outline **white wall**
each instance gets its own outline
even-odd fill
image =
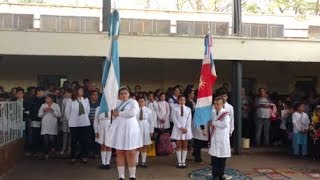
[[[5,31],[0,31],[0,54],[9,55],[34,55],[57,56],[90,56],[99,57],[106,56],[108,51],[109,40],[106,34],[55,33],[41,32],[27,32]],[[300,40],[274,40],[258,39],[236,38],[216,38],[213,39],[213,51],[215,59],[253,61],[281,61],[316,62],[320,62],[320,41]],[[181,37],[145,36],[123,35],[119,37],[119,52],[121,57],[136,58],[178,59],[195,59],[202,60],[204,51],[203,42],[203,38],[187,37]]]

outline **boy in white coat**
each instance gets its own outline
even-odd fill
[[[211,155],[212,171],[213,179],[216,180],[214,179],[222,180],[224,175],[226,160],[227,158],[231,157],[230,138],[230,117],[229,112],[226,111],[223,107],[223,106],[225,102],[223,98],[219,97],[214,100],[214,105],[212,121],[210,123],[210,130],[209,139],[210,143],[209,154]]]
[[[230,136],[231,136],[234,130],[234,109],[232,105],[231,105],[227,102],[228,98],[228,93],[226,91],[222,91],[220,95],[224,100],[224,102],[225,102],[223,107],[228,113],[229,111],[230,121]]]

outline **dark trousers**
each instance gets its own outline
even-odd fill
[[[312,152],[314,153],[312,153],[315,159],[319,159],[320,157],[320,139],[315,140],[315,142],[312,138]]]
[[[37,128],[33,127],[31,129],[32,140],[31,138],[31,149],[32,153],[35,153],[40,152],[41,144],[41,128]]]
[[[73,159],[77,158],[77,152],[76,154],[77,144],[78,142],[80,146],[80,152],[79,157],[83,158],[87,158],[88,156],[88,149],[89,131],[89,126],[85,127],[70,127],[71,139],[71,158]]]
[[[201,149],[207,147],[208,147],[208,141],[204,141],[196,139],[194,139],[193,149],[193,153],[195,160],[195,162],[202,162],[201,155]]]
[[[100,144],[96,143],[95,140],[95,136],[94,127],[92,126],[90,126],[89,129],[88,149],[90,153],[90,155],[93,154],[99,154],[100,152]]]
[[[42,136],[43,142],[43,147],[44,145],[43,150],[46,155],[47,154],[51,151],[50,150],[56,147],[56,135],[46,135],[48,134]]]
[[[25,135],[24,133],[25,139],[25,147],[26,151],[31,152],[32,150],[32,139],[31,124],[31,119],[27,118],[26,117],[25,124],[25,132],[24,130]]]
[[[211,155],[212,170],[213,180],[223,180],[224,173],[226,164],[226,158],[220,158],[212,156]]]

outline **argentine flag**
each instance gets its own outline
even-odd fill
[[[194,121],[196,126],[204,125],[209,121],[211,120],[212,112],[212,102],[213,88],[217,79],[217,76],[213,59],[211,51],[212,43],[212,37],[209,33],[205,36],[204,43],[205,49],[204,58],[202,64],[201,75],[198,89],[198,93],[196,107],[194,117]]]
[[[119,30],[120,22],[120,18],[118,10],[114,10],[111,14],[109,20],[109,26],[110,24],[109,33],[109,38],[111,39],[109,48],[109,52],[108,56],[105,61],[103,70],[102,81],[103,91],[101,100],[100,105],[100,112],[98,113],[105,113],[115,109],[116,107],[117,102],[118,98],[118,92],[120,85],[120,70],[119,65],[118,42]]]

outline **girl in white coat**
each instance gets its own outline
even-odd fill
[[[42,105],[39,110],[38,115],[42,119],[41,124],[41,134],[43,138],[43,142],[44,148],[45,158],[47,159],[49,158],[48,154],[50,150],[54,151],[55,143],[56,136],[58,135],[58,118],[61,117],[61,113],[59,105],[53,102],[54,97],[51,93],[46,96],[46,103],[42,104]]]
[[[139,106],[136,100],[130,99],[130,92],[127,87],[123,87],[119,89],[120,101],[117,107],[113,112],[114,119],[110,128],[110,134],[107,140],[107,146],[117,149],[117,167],[119,176],[119,180],[125,180],[125,169],[126,159],[129,169],[130,180],[136,180],[136,149],[137,149],[143,146],[139,123],[136,117],[139,112]]]
[[[94,125],[93,123],[95,134],[97,144],[98,142],[101,146],[101,158],[102,164],[100,168],[103,169],[110,169],[110,162],[112,153],[112,149],[110,147],[106,146],[107,142],[107,138],[109,134],[109,128],[111,124],[111,113],[109,112],[104,113],[100,113],[100,106],[96,108],[94,120]]]
[[[169,119],[170,115],[170,108],[169,103],[165,101],[166,97],[165,93],[161,93],[159,97],[158,107],[156,112],[157,116],[157,121],[156,128],[161,129],[165,129],[165,130],[170,128],[170,123]]]
[[[60,120],[62,124],[63,140],[63,144],[62,148],[61,155],[65,154],[65,152],[68,152],[69,155],[71,151],[71,140],[70,131],[68,123],[68,120],[65,113],[66,109],[68,103],[71,103],[71,97],[73,90],[70,88],[69,88],[65,90],[64,98],[63,98],[61,107],[62,115],[61,119]]]
[[[219,97],[214,100],[214,107],[212,120],[210,123],[211,127],[210,128],[209,138],[210,142],[209,154],[211,155],[212,171],[213,179],[217,179],[222,180],[224,175],[226,160],[227,158],[231,157],[230,138],[230,117],[229,112],[228,112],[224,109],[223,108],[225,102],[223,98]]]
[[[141,147],[137,153],[136,159],[137,165],[143,168],[147,168],[146,160],[147,154],[147,148],[151,143],[152,145],[151,137],[153,136],[154,130],[154,126],[153,124],[155,120],[154,119],[155,117],[153,113],[154,113],[151,109],[145,106],[146,102],[145,98],[143,97],[139,97],[138,101],[139,107],[140,109],[138,115],[137,113],[137,118],[139,122],[140,129],[142,138],[143,147]],[[142,163],[140,165],[139,160],[139,154],[141,153],[141,159]]]
[[[186,100],[184,96],[179,96],[178,101],[179,102],[179,106],[172,110],[172,119],[174,124],[171,137],[172,139],[176,140],[176,145],[177,145],[176,149],[176,153],[178,162],[177,168],[186,168],[186,161],[188,145],[188,140],[191,140],[193,136],[192,133],[191,123],[192,119],[192,113],[190,108],[186,106],[185,107]]]

